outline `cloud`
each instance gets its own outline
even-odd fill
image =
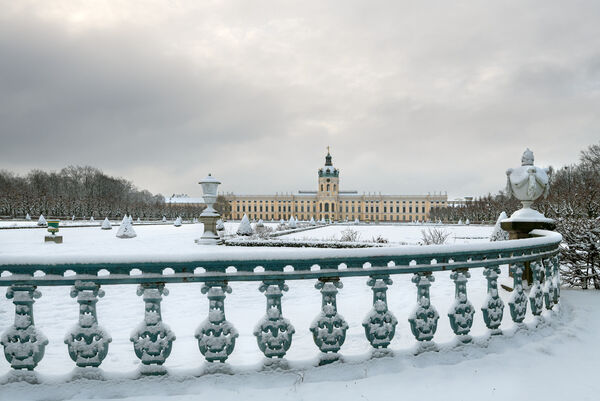
[[[524,147],[532,147],[541,165],[573,163],[580,149],[597,141],[600,80],[600,54],[592,44],[599,35],[600,5],[594,2],[545,2],[542,10],[533,2],[468,2],[464,3],[360,2],[259,2],[96,2],[88,5],[57,1],[36,3],[0,1],[0,119],[0,167],[22,172],[34,168],[57,169],[69,164],[89,164],[134,181],[140,187],[167,194],[175,192],[199,193],[198,179],[211,172],[223,181],[222,190],[244,193],[269,193],[316,188],[316,169],[322,164],[325,145],[331,145],[335,163],[341,171],[342,188],[390,193],[423,193],[444,190],[455,196],[494,192],[504,185],[504,169],[518,164]]]

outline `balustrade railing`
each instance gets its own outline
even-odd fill
[[[560,287],[558,251],[562,236],[554,232],[535,230],[536,238],[480,244],[361,249],[286,249],[268,250],[253,248],[231,253],[231,248],[205,255],[201,252],[172,260],[140,256],[120,260],[108,256],[87,264],[80,261],[68,263],[59,258],[39,262],[35,259],[9,260],[0,256],[0,286],[8,287],[6,295],[15,305],[15,322],[0,337],[6,358],[13,369],[33,370],[42,359],[48,340],[34,322],[34,302],[41,297],[40,287],[70,285],[79,306],[79,321],[66,335],[64,340],[71,358],[79,368],[98,368],[109,352],[111,336],[100,324],[101,320],[96,311],[96,304],[104,295],[101,286],[117,284],[136,284],[145,305],[144,321],[131,334],[134,352],[140,360],[142,374],[164,374],[163,366],[171,351],[176,336],[161,319],[161,297],[168,295],[167,283],[203,282],[202,291],[209,299],[208,315],[195,332],[199,350],[210,364],[225,362],[235,347],[238,331],[226,318],[225,297],[233,292],[228,283],[234,281],[256,281],[266,298],[266,312],[253,331],[260,350],[269,360],[282,360],[291,345],[295,328],[284,315],[282,299],[287,287],[286,280],[316,280],[315,288],[321,292],[322,309],[310,327],[314,341],[321,353],[322,363],[339,359],[339,351],[345,341],[348,324],[337,309],[336,298],[344,277],[368,276],[367,284],[373,291],[373,306],[363,322],[366,338],[375,350],[385,352],[397,331],[398,321],[387,305],[387,292],[392,283],[391,275],[412,274],[412,281],[416,286],[416,307],[408,319],[412,334],[425,347],[432,344],[440,315],[430,300],[430,288],[435,272],[450,270],[455,286],[455,298],[448,314],[452,330],[462,343],[468,343],[476,309],[467,296],[467,284],[479,268],[487,282],[487,297],[481,307],[484,322],[492,335],[502,334],[500,328],[505,306],[497,291],[501,265],[509,265],[514,279],[514,288],[509,303],[510,315],[515,323],[522,324],[529,304],[533,315],[539,317],[544,307],[549,310],[559,301]],[[521,275],[527,262],[533,270],[533,284],[526,295]]]

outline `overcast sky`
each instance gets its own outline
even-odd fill
[[[341,189],[399,194],[418,194],[444,190],[452,197],[493,193],[505,185],[505,169],[517,166],[526,146],[534,151],[537,164],[558,166],[576,161],[580,150],[600,140],[600,1],[590,1],[322,1],[102,1],[0,1],[0,168],[22,173],[34,168],[57,170],[68,165],[92,165],[153,192],[202,194],[197,181],[210,172],[223,182],[219,190],[254,194],[316,189],[317,170],[322,164],[329,144],[335,165],[340,169]]]

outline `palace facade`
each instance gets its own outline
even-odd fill
[[[318,185],[316,191],[299,191],[295,194],[257,195],[237,195],[229,193],[222,194],[231,204],[232,209],[230,216],[223,216],[236,220],[241,219],[245,213],[250,219],[277,220],[283,219],[287,220],[292,216],[300,220],[310,220],[311,216],[316,220],[353,221],[357,219],[364,222],[399,222],[424,221],[428,220],[430,210],[435,207],[445,207],[448,203],[446,194],[423,195],[392,195],[360,194],[356,191],[341,191],[339,184],[339,170],[332,165],[332,157],[328,151],[325,160],[325,165],[318,170]]]

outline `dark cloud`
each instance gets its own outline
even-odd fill
[[[198,2],[159,2],[137,7],[133,3],[79,6],[51,1],[40,3],[0,1],[0,167],[22,172],[34,168],[59,168],[69,164],[90,164],[156,192],[199,194],[197,180],[210,171],[223,180],[222,190],[251,193],[314,189],[325,146],[330,144],[345,188],[392,193],[423,193],[444,190],[455,196],[493,192],[504,185],[504,169],[516,165],[525,146],[533,148],[540,164],[558,165],[574,161],[580,149],[598,140],[600,93],[600,51],[593,45],[600,34],[600,3],[545,1],[543,8],[530,1],[437,3],[391,2],[384,3],[342,2],[255,2],[210,3]]]

